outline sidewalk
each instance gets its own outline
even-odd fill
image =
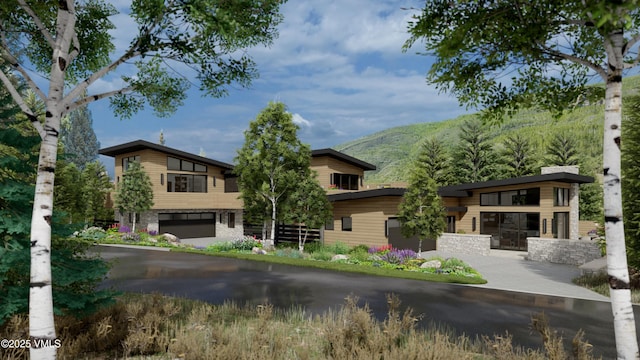
[[[422,253],[423,258],[438,256],[445,258],[454,257],[464,261],[476,270],[487,280],[487,284],[473,286],[495,289],[555,296],[559,296],[590,300],[605,301],[610,301],[609,298],[572,283],[572,279],[580,276],[581,271],[577,266],[529,261],[524,259],[526,253],[513,251],[500,251],[492,250],[492,254],[488,256],[457,254],[449,254],[437,251],[428,251]]]

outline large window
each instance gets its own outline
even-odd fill
[[[338,189],[343,190],[358,190],[359,186],[360,176],[352,174],[348,174],[332,173],[331,176],[331,185],[335,185]]]
[[[505,191],[500,192],[484,193],[480,194],[480,206],[536,206],[540,204],[540,188],[531,188],[529,189],[525,189]]]
[[[554,188],[554,206],[569,206],[569,189],[567,188]]]
[[[167,176],[167,192],[192,192],[207,193],[207,175],[176,174],[170,173]]]
[[[527,250],[527,237],[540,237],[540,213],[525,213],[507,212],[503,213],[493,212],[480,212],[480,234],[492,235],[491,248],[498,249],[521,250]]]
[[[195,172],[207,172],[207,167],[204,165],[185,160],[180,159],[172,157],[167,157],[167,170],[175,170]]]
[[[124,157],[122,160],[122,162],[123,172],[127,171],[130,163],[135,161],[136,162],[140,163],[140,156],[138,155],[136,156]]]

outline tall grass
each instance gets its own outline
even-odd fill
[[[329,311],[321,315],[311,316],[300,309],[278,310],[269,304],[241,307],[235,304],[212,305],[200,302],[155,295],[125,295],[116,304],[84,319],[69,317],[57,318],[56,327],[63,346],[58,351],[60,359],[291,359],[568,359],[560,338],[550,329],[544,319],[535,320],[534,327],[545,339],[545,348],[541,350],[522,349],[513,346],[509,334],[474,340],[434,327],[424,330],[415,328],[419,317],[410,310],[400,311],[400,303],[397,297],[388,294],[388,315],[383,321],[377,320],[367,305],[360,305],[357,298],[347,298],[341,309]],[[0,338],[26,339],[28,326],[26,316],[16,316],[0,330]],[[590,346],[579,335],[574,342],[575,359],[591,359]],[[1,359],[25,359],[28,355],[26,349],[2,350]]]

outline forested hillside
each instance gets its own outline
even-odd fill
[[[533,109],[521,112],[512,118],[505,118],[502,124],[490,126],[486,134],[493,147],[497,150],[501,148],[504,141],[508,136],[519,134],[527,138],[531,144],[539,166],[546,166],[545,155],[548,144],[557,133],[569,134],[575,140],[580,155],[581,173],[592,176],[600,173],[601,164],[604,109],[602,103],[578,106],[565,112],[562,117],[554,119],[549,112],[537,111]],[[378,169],[367,173],[366,181],[370,183],[384,183],[407,180],[409,166],[416,156],[423,141],[431,137],[436,137],[445,142],[450,151],[458,142],[459,129],[466,119],[478,117],[473,114],[439,122],[427,122],[388,129],[335,147],[335,149],[376,165]],[[625,78],[623,85],[624,99],[640,90],[640,76]]]

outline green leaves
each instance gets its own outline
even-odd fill
[[[150,209],[153,205],[153,191],[151,181],[148,175],[143,169],[140,163],[136,161],[129,162],[129,168],[123,174],[121,181],[117,186],[117,190],[115,200],[115,205],[118,210],[122,212],[141,213]]]

